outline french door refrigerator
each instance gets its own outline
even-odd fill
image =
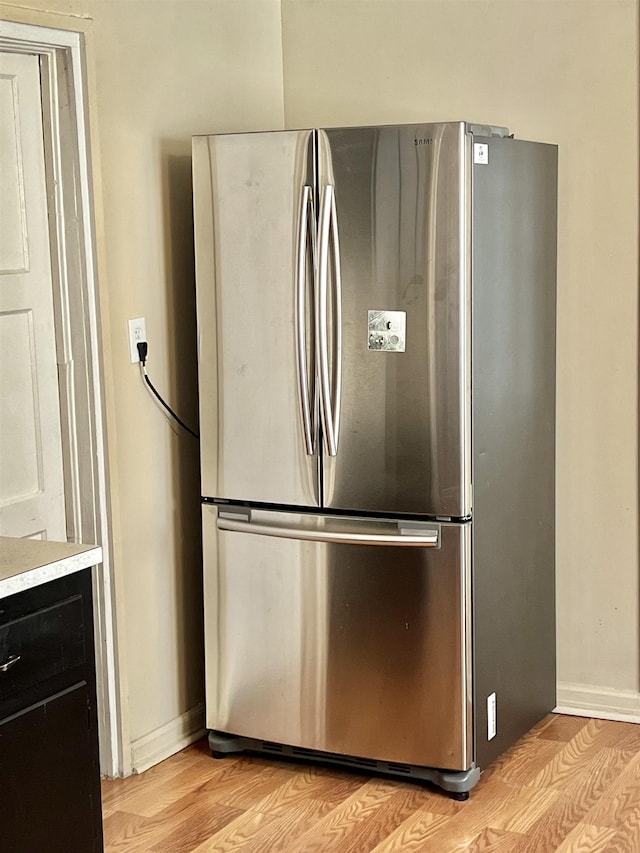
[[[454,123],[318,129],[194,137],[193,148],[205,594],[206,722],[214,755],[246,750],[332,762],[431,782],[464,799],[484,767],[555,706],[554,529],[556,146],[516,140],[503,128]]]

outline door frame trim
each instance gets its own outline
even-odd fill
[[[101,544],[104,562],[93,570],[94,618],[101,774],[112,777],[128,772],[123,752],[123,722],[120,675],[118,663],[111,529],[109,510],[107,436],[101,344],[86,73],[83,32],[57,29],[3,20],[0,24],[0,51],[35,54],[40,58],[42,102],[58,368],[66,498],[67,539],[72,542]]]

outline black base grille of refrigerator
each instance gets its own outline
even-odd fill
[[[211,731],[208,736],[209,747],[214,758],[221,759],[234,754],[246,752],[263,754],[324,764],[331,764],[371,773],[377,773],[431,784],[441,789],[457,800],[466,800],[469,796],[469,792],[480,779],[480,768],[473,766],[468,771],[452,771],[338,754],[326,752]]]

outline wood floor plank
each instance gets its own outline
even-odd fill
[[[297,803],[285,812],[275,817],[273,821],[258,831],[247,843],[242,853],[282,853],[296,849],[297,839],[303,835],[327,815],[335,806],[327,802],[319,800],[310,800]]]
[[[257,833],[265,826],[275,820],[274,816],[251,812],[247,812],[228,824],[221,830],[193,849],[190,853],[236,853],[236,851],[243,851]]]
[[[139,776],[103,783],[105,853],[352,853],[490,853],[640,853],[640,725],[550,715],[483,773],[468,802],[457,802],[433,788],[401,779],[371,778],[359,772],[328,766],[303,764],[253,756],[231,756],[222,760],[212,760],[205,739]]]
[[[199,788],[199,792],[210,801],[245,810],[250,803],[261,798],[278,785],[285,782],[295,770],[288,767],[283,767],[281,762],[266,762],[243,757],[238,763],[212,760],[216,772],[209,776]]]
[[[550,740],[545,740],[541,738],[530,737],[523,739],[495,762],[492,768],[492,775],[497,775],[516,784],[527,784],[535,773],[543,769],[557,754],[561,752],[565,745],[562,741]]]
[[[555,853],[599,853],[606,850],[607,844],[611,841],[615,834],[615,830],[608,827],[598,827],[587,824],[579,824],[567,837],[560,846],[556,849]]]
[[[548,850],[555,850],[567,835],[580,823],[584,821],[586,816],[603,795],[615,782],[626,765],[626,761],[616,749],[602,749],[586,761],[583,770],[569,781],[549,809],[531,827],[524,838],[518,845],[513,853],[537,853]]]
[[[487,827],[480,832],[465,849],[470,853],[509,853],[518,841],[520,836],[514,832],[493,828]]]
[[[113,813],[119,810],[119,800],[125,796],[130,789],[130,779],[116,779],[112,780],[104,781],[102,785],[102,808],[103,818],[109,817]]]
[[[341,853],[368,853],[398,828],[406,819],[419,810],[424,799],[422,790],[409,790],[408,786],[398,787],[397,791],[385,802],[378,807],[373,815],[361,824],[356,832],[352,832],[344,840],[340,847]]]
[[[110,780],[108,784],[103,786],[102,795],[103,810],[106,814],[110,810],[122,810],[125,805],[125,801],[135,789],[139,794],[143,791],[174,778],[186,768],[194,765],[192,746],[171,758],[152,767],[142,774],[135,774],[127,779]]]
[[[328,850],[341,850],[344,843],[348,843],[348,837],[352,832],[356,832],[362,823],[373,818],[382,804],[393,796],[394,788],[385,781],[375,779],[367,782],[297,840],[296,853],[321,853]]]
[[[289,766],[282,762],[275,762],[273,766],[263,769],[257,778],[249,778],[242,784],[236,786],[228,791],[219,801],[231,806],[249,810],[270,795],[276,793],[283,786],[290,782],[296,775],[297,771],[295,767]]]
[[[481,790],[482,795],[469,802],[456,818],[448,821],[434,837],[432,843],[425,846],[425,850],[459,851],[470,849],[478,837],[478,844],[489,844],[483,834],[483,830],[495,830],[495,833],[485,833],[487,839],[496,838],[495,844],[503,845],[499,849],[503,849],[507,841],[512,847],[520,842],[524,836],[538,820],[552,808],[559,795],[557,791],[543,791],[527,786],[520,787],[493,776]]]
[[[244,819],[244,814],[242,810],[230,807],[223,804],[202,801],[176,824],[172,821],[175,827],[172,832],[166,834],[166,825],[163,833],[158,833],[152,846],[146,848],[152,853],[165,853],[169,851],[173,853],[189,853],[215,835],[240,818]]]
[[[536,822],[552,808],[559,796],[559,791],[544,789],[537,789],[529,786],[517,787],[510,786],[505,791],[505,798],[501,809],[488,820],[488,827],[522,835],[528,833]]]
[[[466,850],[467,848],[483,829],[493,826],[494,822],[499,822],[504,812],[505,804],[513,801],[512,796],[517,788],[494,775],[480,781],[476,787],[476,796],[472,794],[470,799],[458,813],[450,818],[434,835],[425,841],[424,849],[425,853],[442,853],[446,851]]]
[[[545,788],[549,787],[562,788],[575,779],[576,774],[584,773],[587,765],[586,761],[593,753],[601,732],[602,720],[591,720],[570,740],[563,747],[535,776],[532,782],[534,786]]]
[[[631,762],[624,767],[611,787],[599,800],[588,813],[587,820],[595,825],[611,827],[615,826],[624,827],[630,826],[636,830],[640,839],[640,753],[638,753]]]
[[[142,816],[118,811],[114,811],[103,820],[103,830],[105,842],[105,853],[121,853],[131,846],[140,843],[146,834],[145,829],[148,819]]]
[[[294,774],[280,786],[265,794],[261,800],[254,801],[250,808],[256,811],[277,815],[298,803],[310,800],[320,800],[329,804],[336,805],[343,801],[367,781],[367,777],[345,773],[338,773],[330,776],[323,772],[323,768],[298,766]]]
[[[152,817],[116,812],[105,822],[105,839],[109,839],[104,851],[135,853],[146,853],[155,849],[170,850],[180,850],[185,849],[182,841],[177,841],[176,830],[188,828],[190,835],[193,828],[206,823],[209,831],[203,831],[198,842],[194,841],[189,850],[237,818],[243,816],[243,811],[207,801],[195,793],[191,796],[184,797],[179,801],[174,802],[167,810]],[[167,838],[172,838],[172,846],[167,846]]]
[[[630,751],[636,753],[640,750],[640,725],[633,723],[614,721],[604,721],[600,720],[595,744],[597,748],[604,747],[612,747],[624,751]]]
[[[640,836],[637,829],[630,825],[618,830],[608,843],[604,849],[604,853],[640,853]]]
[[[222,767],[212,760],[209,764],[198,767],[181,765],[179,772],[166,777],[158,774],[148,777],[146,773],[132,778],[131,784],[125,790],[122,786],[117,794],[112,795],[112,805],[123,811],[144,815],[150,817],[161,812],[195,788],[201,787],[211,780],[219,781],[244,776],[248,778],[253,776],[254,771],[251,765],[243,764],[239,759]]]
[[[293,776],[270,792],[265,792],[262,798],[254,802],[252,809],[259,812],[279,816],[301,804],[316,798],[321,799],[321,793],[328,791],[330,784],[327,779],[319,779],[312,771],[305,769]],[[357,787],[350,787],[349,794]]]
[[[388,838],[383,840],[373,849],[372,853],[397,853],[401,851],[408,853],[414,853],[425,850],[425,843],[448,822],[448,818],[444,815],[425,812],[421,810],[410,816],[404,821],[390,834]]]
[[[531,731],[531,735],[548,740],[556,740],[566,742],[572,739],[587,722],[586,718],[554,714],[549,715]]]

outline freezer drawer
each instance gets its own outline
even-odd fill
[[[206,695],[208,728],[262,740],[353,756],[465,771],[472,763],[469,564],[471,524],[430,525],[438,534],[429,544],[365,544],[356,535],[403,538],[394,522],[358,522],[276,512],[252,512],[251,522],[261,533],[219,529],[216,508],[203,507],[205,553]],[[319,538],[350,537],[356,544],[283,537],[286,530],[302,529],[306,538],[315,527]]]

